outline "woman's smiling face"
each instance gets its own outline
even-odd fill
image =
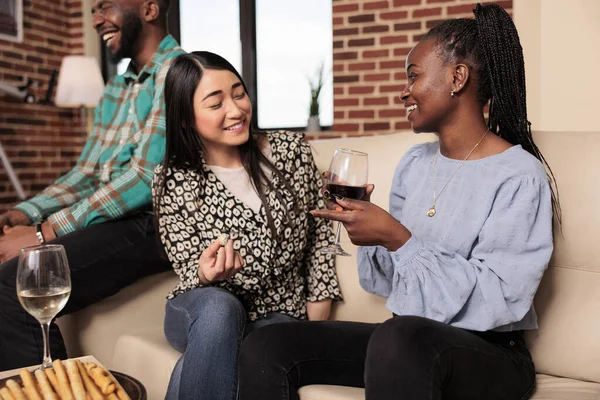
[[[407,56],[406,63],[406,73],[408,82],[401,94],[401,98],[407,111],[407,119],[412,123],[414,132],[438,132],[441,122],[451,109],[453,100],[451,94],[452,88],[452,68],[444,62],[437,50],[435,40],[427,39],[416,45]]]
[[[235,74],[226,70],[205,69],[194,94],[194,106],[195,128],[205,148],[209,151],[216,146],[238,146],[248,141],[252,114],[252,105],[242,83]]]

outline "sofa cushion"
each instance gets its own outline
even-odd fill
[[[549,268],[545,274],[535,299],[535,306],[538,313],[539,331],[529,331],[526,337],[538,372],[551,375],[600,382],[600,247],[597,243],[600,238],[600,214],[595,210],[600,202],[598,182],[600,172],[600,132],[535,132],[534,138],[551,167],[558,183],[563,221],[563,232],[555,232],[555,249]]]
[[[117,341],[111,365],[114,365],[119,371],[136,377],[146,388],[149,399],[164,399],[172,371],[181,354],[169,345],[163,333],[153,333],[121,336]]]
[[[536,376],[536,389],[534,394],[530,400],[596,400],[597,396],[600,392],[600,384],[596,383],[580,381],[566,378],[562,378],[540,374]]]
[[[299,393],[300,400],[365,400],[365,393],[364,389],[351,387],[328,385],[310,385],[300,388]]]
[[[148,334],[164,336],[163,332],[166,298],[167,293],[176,285],[178,278],[172,270],[143,279],[99,303],[90,306],[76,313],[61,318],[57,321],[63,335],[69,356],[88,355],[93,355],[107,367],[119,370],[119,364],[112,364],[113,357],[117,340],[123,335],[144,336]]]
[[[598,400],[597,396],[600,392],[600,384],[580,381],[565,378],[561,378],[538,374],[536,384],[537,385],[535,393],[530,399],[533,400]],[[310,385],[301,388],[299,392],[300,396],[300,400],[365,400],[365,394],[364,389],[329,385]]]

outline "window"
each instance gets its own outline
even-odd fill
[[[23,0],[0,0],[0,39],[19,43],[23,41]]]
[[[219,54],[230,62],[241,74],[242,70],[242,58],[240,37],[239,6],[239,0],[179,0],[180,14],[180,43],[183,49],[188,52],[195,51],[209,51]]]
[[[288,128],[302,130],[306,128],[309,115],[310,93],[310,80],[316,79],[318,69],[323,65],[324,83],[320,98],[320,125],[327,130],[333,123],[332,23],[332,0],[306,0],[300,1],[284,0],[171,0],[169,12],[169,31],[187,52],[205,50],[214,52],[226,58],[243,76],[254,106],[255,122],[262,129]],[[105,78],[117,73],[117,67],[110,65],[104,55],[103,72]],[[118,67],[118,73],[124,72],[129,60],[123,60]]]
[[[263,128],[284,128],[305,127],[309,116],[310,92],[309,80],[316,80],[318,72],[322,66],[324,73],[324,85],[320,95],[320,122],[322,126],[331,126],[333,122],[332,48],[332,7],[330,1],[316,0],[290,1],[272,0],[256,0],[256,13],[257,95],[259,112],[258,127]]]
[[[309,79],[314,78],[320,65],[324,65],[325,81],[320,98],[320,124],[326,129],[333,124],[332,23],[332,0],[279,1],[275,0],[171,0],[169,15],[169,30],[186,51],[207,50],[220,54],[233,64],[243,76],[249,90],[259,128],[266,129],[281,128],[302,129],[306,127],[309,114],[310,90]]]

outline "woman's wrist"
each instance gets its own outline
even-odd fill
[[[206,278],[203,273],[202,269],[199,265],[198,270],[198,276],[200,284],[204,286],[210,285],[210,283]]]
[[[383,245],[386,248],[390,251],[393,252],[397,250],[403,246],[412,236],[411,232],[403,225],[399,222],[398,225],[389,235],[386,235],[386,239]]]

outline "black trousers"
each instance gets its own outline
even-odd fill
[[[301,386],[313,384],[339,385],[366,388],[366,400],[485,400],[506,399],[517,400],[529,398],[535,385],[535,372],[533,362],[524,342],[522,332],[471,332],[420,317],[404,316],[393,318],[381,324],[371,324],[329,321],[325,322],[305,322],[267,326],[249,335],[243,343],[240,362],[240,400],[279,400],[298,399],[297,391]]]
[[[91,226],[55,239],[52,243],[64,245],[66,251],[71,273],[72,289],[69,301],[59,316],[75,312],[112,295],[141,278],[171,268],[170,264],[166,258],[162,256],[162,250],[155,234],[152,216],[139,214],[126,218]],[[42,331],[38,322],[21,307],[16,295],[16,275],[18,258],[14,258],[0,265],[0,371],[41,363],[43,356],[43,344]],[[50,330],[50,346],[53,359],[67,359],[66,350],[58,326],[52,322]]]

